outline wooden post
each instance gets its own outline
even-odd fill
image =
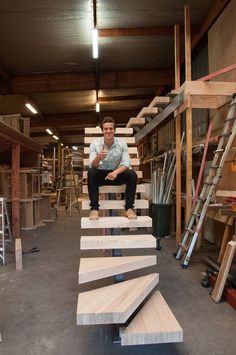
[[[178,244],[181,240],[181,115],[177,115],[175,120],[176,150],[176,243]],[[175,89],[180,88],[180,28],[178,24],[174,26],[175,49]]]
[[[12,233],[14,238],[19,238],[20,236],[20,144],[12,144]]]
[[[185,220],[186,225],[190,217],[191,212],[192,200],[192,108],[188,107],[186,111],[186,197]],[[190,10],[189,5],[185,5],[184,11],[185,27],[185,81],[191,81],[191,42],[190,19]]]

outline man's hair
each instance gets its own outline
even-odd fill
[[[114,129],[116,127],[115,120],[111,117],[104,117],[101,123],[100,124],[101,129],[103,129],[103,124],[108,123],[113,123],[114,125]]]

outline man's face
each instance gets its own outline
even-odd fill
[[[103,133],[104,137],[106,140],[110,140],[114,138],[115,131],[114,126],[115,125],[111,122],[108,122],[103,124]]]

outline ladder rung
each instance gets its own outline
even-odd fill
[[[199,218],[200,217],[200,213],[194,212],[191,214],[194,215],[194,216]]]
[[[220,168],[222,167],[218,166],[214,165],[216,166],[212,165],[209,167],[212,169],[216,169]]]
[[[185,230],[193,234],[196,232],[192,229],[187,227],[186,227]]]
[[[231,132],[227,133],[224,133],[220,136],[223,137],[229,137],[231,134]]]
[[[224,151],[223,147],[222,149],[218,149],[213,152],[214,154],[217,153],[224,152]]]
[[[235,120],[236,118],[236,116],[234,116],[232,117],[226,118],[224,121],[226,122]]]
[[[206,200],[206,198],[204,197],[200,197],[197,199],[203,202],[207,201]]]
[[[183,249],[185,251],[189,250],[187,249],[189,248],[185,245],[181,243],[179,243],[179,247]]]

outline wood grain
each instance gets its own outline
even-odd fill
[[[157,284],[159,280],[159,275],[156,273],[155,273],[108,286],[85,292],[79,294],[77,308],[77,325],[102,324],[121,324],[126,322],[126,321],[135,310],[143,301]]]
[[[126,249],[149,248],[156,248],[156,238],[151,235],[121,235],[99,236],[81,236],[80,243],[80,250],[101,249]]]
[[[183,342],[183,331],[178,322],[159,291],[156,291],[134,318],[127,327],[120,328],[121,345],[134,345],[149,344],[162,343]]]
[[[115,134],[118,134],[131,135],[133,134],[133,130],[134,129],[130,128],[117,127],[115,131]],[[102,131],[100,127],[86,127],[85,130],[85,134],[97,134],[102,135]]]
[[[100,217],[99,220],[91,220],[90,221],[88,217],[82,217],[81,220],[81,228],[85,229],[88,228],[128,228],[151,227],[152,225],[152,220],[150,217],[146,216],[138,216],[137,219],[129,220],[128,218],[124,217],[118,217],[114,216],[116,217]]]
[[[100,210],[105,209],[124,209],[125,202],[123,201],[125,200],[102,200],[99,202],[100,206],[99,208]],[[148,209],[149,207],[149,201],[144,199],[139,199],[141,200],[135,200],[134,207],[136,209]],[[82,210],[90,210],[90,200],[83,200],[82,203]]]
[[[151,266],[156,264],[156,255],[146,255],[144,256],[133,256],[107,257],[85,258],[80,258],[79,275],[78,273],[79,284],[80,284],[119,274]]]
[[[122,137],[118,136],[120,137],[115,137],[118,138],[124,141],[128,144],[135,144],[135,138],[133,137]],[[84,137],[84,143],[86,144],[90,144],[97,138],[90,136],[92,137]]]

